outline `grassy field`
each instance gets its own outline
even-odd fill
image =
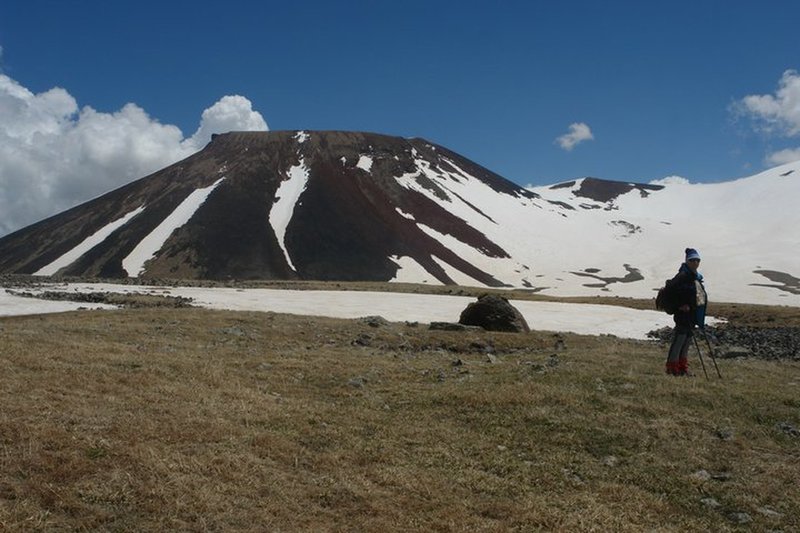
[[[186,309],[128,309],[0,319],[0,530],[215,531],[532,531],[655,531],[800,530],[800,364],[741,359],[718,361],[725,379],[691,378],[663,376],[664,347],[653,343],[542,332],[519,334],[429,331],[424,325],[391,324],[373,327],[361,321]],[[751,320],[775,321],[775,310],[735,308]]]

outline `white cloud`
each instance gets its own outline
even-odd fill
[[[800,148],[796,148],[794,149],[785,149],[768,154],[766,158],[767,164],[776,166],[797,161],[800,160]]]
[[[800,74],[794,70],[786,70],[779,81],[778,88],[774,95],[769,94],[763,95],[748,95],[734,105],[734,109],[740,113],[753,119],[757,128],[770,133],[777,133],[788,136],[794,136],[800,134]]]
[[[662,178],[653,180],[648,183],[654,185],[688,185],[691,183],[689,179],[679,176],[673,175]]]
[[[594,139],[594,137],[589,126],[584,123],[574,123],[569,126],[569,131],[568,133],[557,138],[555,142],[559,144],[561,148],[567,151],[570,151],[578,144],[585,141]]]
[[[77,101],[65,90],[57,87],[36,95],[6,75],[0,74],[0,236],[104,193],[182,159],[201,149],[210,140],[211,134],[237,130],[268,130],[267,124],[248,99],[241,96],[226,96],[204,111],[197,131],[187,139],[177,126],[162,123],[151,117],[140,107],[132,103],[113,113],[99,112],[88,106],[79,109]]]
[[[267,125],[260,113],[253,111],[251,102],[243,96],[235,95],[231,96],[225,96],[209,108],[203,111],[200,126],[191,138],[186,140],[187,144],[199,150],[209,142],[212,134],[222,132],[235,131],[264,131],[268,129]]]

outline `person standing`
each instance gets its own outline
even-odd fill
[[[707,295],[703,282],[703,276],[699,272],[700,256],[696,249],[685,248],[685,260],[675,277],[669,283],[669,290],[674,291],[674,298],[678,305],[673,317],[675,324],[673,336],[666,363],[666,374],[677,376],[686,376],[690,375],[688,367],[688,353],[693,336],[693,331],[695,327],[703,328],[707,303]]]

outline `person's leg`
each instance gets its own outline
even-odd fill
[[[677,371],[678,375],[690,375],[688,367],[688,353],[693,340],[693,333],[691,329],[686,332],[686,336],[682,347],[680,353],[677,365]]]
[[[676,327],[673,332],[673,339],[670,347],[666,364],[666,373],[673,375],[679,375],[679,366],[681,357],[688,349],[688,345],[690,341],[689,331],[683,328]]]

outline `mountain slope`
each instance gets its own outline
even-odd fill
[[[800,163],[786,165],[746,179],[711,185],[669,183],[662,185],[630,184],[589,178],[526,190],[447,149],[425,141],[354,132],[252,132],[217,135],[205,149],[183,161],[77,207],[0,239],[0,272],[52,275],[153,278],[366,280],[522,287],[557,295],[610,295],[648,297],[680,265],[686,245],[700,249],[711,295],[718,300],[800,305],[800,261],[798,257],[800,216],[792,204],[800,197]]]

